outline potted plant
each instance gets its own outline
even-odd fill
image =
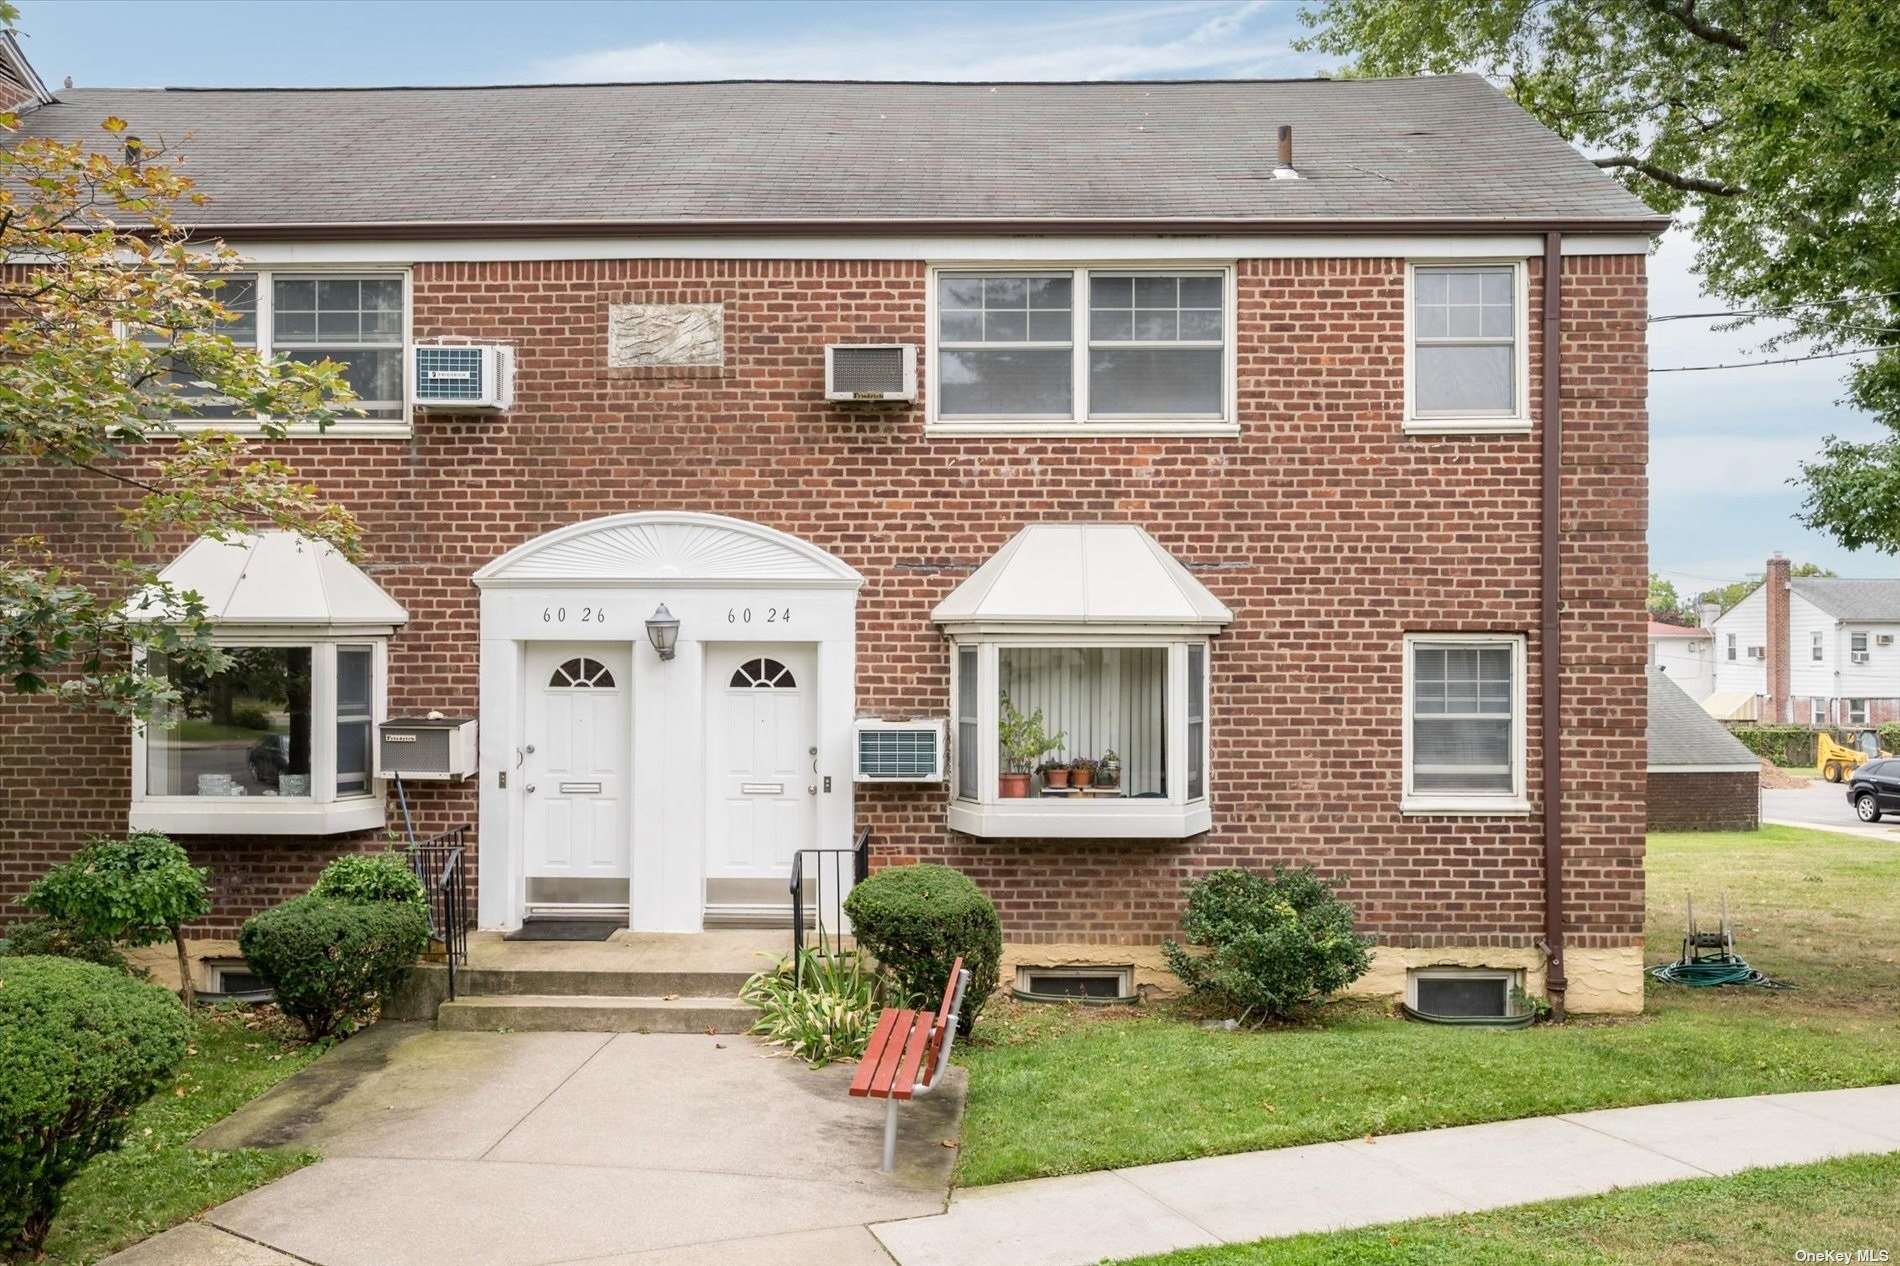
[[[1086,788],[1092,785],[1100,763],[1092,758],[1082,757],[1074,760],[1070,767],[1070,778],[1072,785],[1078,788]]]
[[[1045,787],[1060,789],[1070,787],[1070,769],[1066,764],[1055,760],[1047,760],[1037,767],[1037,772],[1042,776]]]
[[[1102,756],[1096,774],[1096,785],[1102,788],[1116,788],[1120,787],[1121,769],[1121,759],[1114,749],[1110,748]]]
[[[1042,710],[1038,708],[1027,716],[1021,713],[1006,695],[1001,698],[1001,714],[999,720],[999,747],[1005,768],[999,777],[999,794],[1001,798],[1025,798],[1029,795],[1030,772],[1039,758],[1059,748],[1064,740],[1061,733],[1051,736],[1045,730]]]

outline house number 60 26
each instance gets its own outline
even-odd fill
[[[582,606],[574,608],[559,607],[543,607],[543,623],[567,623],[571,621],[579,623],[605,623],[605,608],[596,606]]]
[[[739,608],[728,608],[728,624],[750,624],[755,622],[768,624],[788,623],[790,619],[790,607],[774,607],[756,608],[751,607]]]

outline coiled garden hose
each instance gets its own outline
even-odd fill
[[[1650,973],[1655,979],[1694,988],[1712,987],[1734,984],[1776,989],[1793,988],[1789,984],[1775,981],[1752,967],[1739,955],[1722,954],[1690,960],[1680,960],[1651,968]]]

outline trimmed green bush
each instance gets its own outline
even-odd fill
[[[185,850],[161,832],[139,831],[122,838],[96,838],[66,862],[56,866],[28,889],[23,905],[66,923],[85,939],[121,942],[136,948],[170,939],[174,943],[181,983],[180,994],[188,1007],[196,1000],[182,932],[183,923],[209,913],[208,870],[192,866]]]
[[[58,957],[0,958],[0,1260],[32,1260],[41,1249],[67,1183],[95,1154],[115,1148],[122,1140],[130,1113],[164,1083],[184,1057],[191,1026],[185,1011],[169,992],[108,968]]]
[[[961,1030],[967,1034],[997,983],[1001,954],[1001,925],[993,903],[962,873],[942,865],[922,864],[882,869],[854,887],[843,904],[860,948],[872,954],[894,982],[894,1003],[935,1007],[940,1001],[954,960],[961,955],[971,975],[961,1014]]]
[[[427,919],[420,904],[388,901],[348,902],[308,893],[247,919],[240,932],[239,947],[246,961],[273,989],[279,1008],[300,1022],[313,1040],[352,1030],[379,999],[396,987],[424,949],[427,941]]]
[[[42,917],[18,923],[9,928],[4,939],[0,939],[0,956],[46,956],[72,959],[130,972],[130,964],[111,939],[88,934],[85,930],[54,918]]]
[[[390,901],[424,905],[426,900],[425,890],[404,852],[391,851],[382,853],[349,854],[336,858],[323,869],[311,891],[312,895],[348,902]]]
[[[1817,755],[1816,731],[1808,727],[1793,725],[1763,725],[1748,723],[1729,726],[1734,736],[1759,757],[1765,757],[1776,765],[1790,767],[1810,767],[1815,764]]]
[[[1162,947],[1170,969],[1194,992],[1240,1010],[1242,1018],[1283,1018],[1304,1005],[1324,999],[1365,974],[1371,963],[1368,940],[1353,931],[1353,913],[1310,868],[1275,868],[1270,876],[1237,869],[1216,870],[1190,885],[1183,927],[1189,944],[1207,949],[1197,955],[1170,938]]]

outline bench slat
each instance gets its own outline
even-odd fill
[[[897,1013],[896,1027],[881,1054],[867,1092],[873,1097],[890,1098],[897,1082],[899,1065],[916,1024],[918,1012],[906,1010]]]
[[[890,1094],[899,1101],[912,1098],[919,1070],[935,1020],[932,1012],[915,1013],[915,1022],[904,1050],[902,1060],[897,1070]]]
[[[952,1010],[957,982],[963,966],[963,960],[960,955],[953,963],[942,1001],[936,1012],[938,1022],[933,1028],[922,1071],[925,1084],[931,1084],[937,1072],[939,1053],[947,1037],[949,1030],[948,1026],[953,1020]]]
[[[865,1097],[870,1094],[874,1076],[887,1046],[892,1044],[894,1038],[900,1045],[903,1037],[896,1032],[900,1011],[886,1008],[881,1014],[865,1052],[857,1068],[849,1089],[849,1094],[854,1097]]]

